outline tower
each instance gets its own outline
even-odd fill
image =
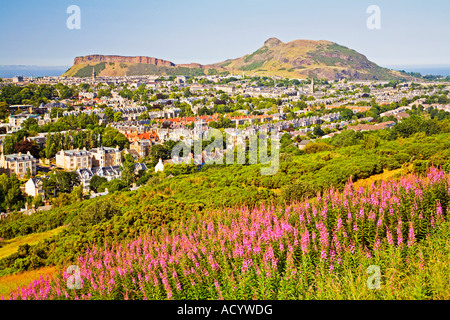
[[[310,92],[313,93],[314,93],[315,89],[314,84],[314,78],[312,78],[310,88]]]
[[[94,67],[93,66],[92,75],[92,80],[96,81],[94,80],[96,80],[96,75]]]

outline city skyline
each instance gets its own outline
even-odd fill
[[[370,60],[381,66],[412,65],[441,66],[450,64],[450,44],[444,40],[450,32],[450,26],[442,24],[450,8],[450,3],[436,0],[426,3],[418,1],[399,1],[392,3],[385,1],[361,1],[356,2],[344,0],[337,3],[326,1],[312,3],[301,1],[285,1],[276,3],[269,1],[233,1],[212,3],[207,1],[182,2],[178,1],[153,1],[145,3],[130,1],[126,3],[99,1],[65,1],[38,3],[23,1],[19,3],[4,3],[0,18],[0,27],[9,31],[0,34],[0,42],[8,45],[0,54],[0,65],[70,66],[76,56],[92,54],[108,54],[128,56],[147,56],[164,59],[177,63],[213,63],[238,57],[252,52],[261,47],[266,39],[274,36],[284,42],[300,39],[332,41],[362,53]],[[65,12],[70,5],[78,5],[81,11],[81,29],[69,30],[66,25],[66,20],[71,15]],[[370,15],[366,10],[372,4],[378,5],[381,11],[381,29],[370,30],[365,23]]]

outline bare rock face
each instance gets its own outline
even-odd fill
[[[191,63],[187,64],[176,64],[175,66],[179,67],[194,68],[200,68],[200,69],[204,68],[204,66],[198,63]]]
[[[264,46],[271,48],[279,45],[280,44],[284,43],[278,39],[274,37],[273,37],[271,38],[270,38],[264,42]]]
[[[111,62],[116,63],[133,63],[150,64],[158,66],[175,66],[175,64],[169,61],[155,58],[151,57],[140,56],[128,57],[130,56],[107,55],[86,55],[88,56],[76,57],[74,60],[74,65],[80,64],[93,63]]]

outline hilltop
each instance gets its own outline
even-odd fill
[[[363,55],[354,50],[330,41],[296,40],[285,43],[276,38],[270,38],[264,42],[263,46],[254,52],[245,56],[207,65],[202,65],[198,63],[178,64],[166,60],[142,56],[130,57],[111,55],[91,55],[75,58],[73,66],[62,75],[73,77],[91,77],[93,67],[99,76],[149,75],[190,75],[195,76],[211,74],[241,74],[267,76],[279,76],[289,78],[324,78],[330,80],[345,79],[366,80],[384,80],[403,79],[412,80],[413,78],[402,73],[381,67],[370,61]]]
[[[238,58],[218,63],[212,66],[235,72],[238,71],[248,74],[263,75],[276,75],[291,78],[324,78],[330,80],[337,80],[342,78],[346,78],[364,80],[387,80],[403,78],[405,77],[398,72],[381,67],[370,61],[363,55],[351,49],[333,42],[322,40],[318,41],[308,40],[297,40],[285,43],[276,38],[271,38],[264,42],[263,46],[251,54]]]

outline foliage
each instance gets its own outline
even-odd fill
[[[289,203],[284,206],[259,206],[253,209],[241,207],[213,211],[206,215],[194,214],[171,226],[170,231],[166,228],[141,235],[129,241],[90,246],[76,259],[83,285],[79,290],[68,290],[66,285],[69,274],[62,272],[51,281],[39,280],[25,288],[20,288],[10,294],[11,299],[301,299],[319,298],[336,294],[347,297],[353,293],[342,290],[335,292],[323,287],[324,279],[329,283],[332,279],[342,286],[359,283],[358,288],[366,296],[379,299],[402,295],[402,291],[385,284],[392,283],[390,269],[398,265],[407,276],[414,278],[414,270],[423,277],[428,276],[424,252],[435,254],[426,248],[426,241],[442,227],[448,240],[448,209],[450,178],[441,171],[432,168],[424,178],[412,175],[396,181],[382,182],[367,189],[355,189],[350,182],[341,193],[331,189],[311,201]],[[365,282],[358,281],[358,277],[367,270],[370,264],[380,266],[383,286],[379,292],[370,291]],[[416,286],[415,298],[432,298],[443,294],[436,289],[443,283],[427,281],[428,290],[421,290]],[[396,284],[411,288],[407,283],[396,278]],[[417,267],[413,270],[405,268],[411,262]],[[17,253],[24,255],[29,248],[24,248]]]

